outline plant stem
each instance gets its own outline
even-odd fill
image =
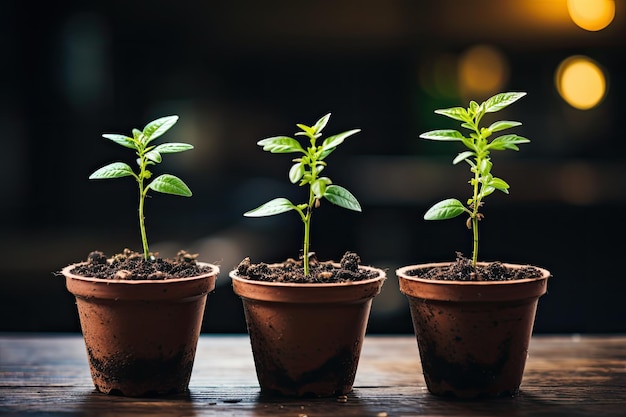
[[[146,231],[145,225],[144,206],[145,197],[143,184],[143,180],[139,180],[139,192],[140,196],[138,213],[139,217],[139,223],[140,229],[143,248],[144,260],[149,261],[149,250]]]
[[[479,211],[481,203],[480,198],[480,190],[482,186],[480,182],[480,168],[483,162],[483,154],[478,151],[475,160],[476,165],[473,169],[474,173],[472,208],[471,219],[473,238],[472,265],[475,269],[478,258],[479,235],[478,231],[479,215]],[[477,115],[475,121],[470,121],[476,133],[479,141],[483,140],[479,126],[480,119]]]
[[[471,219],[471,223],[473,235],[472,267],[475,267],[477,262],[478,256],[478,244],[479,240],[478,235],[478,225],[479,217],[478,212],[480,205],[480,201],[478,200],[479,190],[479,172],[477,168],[475,168],[475,176],[473,182],[473,193]],[[477,157],[476,161],[477,167],[481,163],[480,158],[481,157]]]
[[[312,210],[310,205],[307,209],[307,213],[304,220],[304,233],[303,256],[303,262],[304,272],[305,276],[309,276],[309,261],[310,239],[310,230],[311,216]]]
[[[309,277],[309,262],[310,240],[310,234],[312,213],[316,202],[316,197],[312,187],[309,187],[309,197],[306,214],[303,219],[304,223],[304,233],[303,256],[303,260],[304,272],[305,276]],[[317,177],[317,173],[316,166],[313,160],[311,172],[312,182],[314,182]]]
[[[473,248],[472,267],[476,267],[478,255],[478,244],[479,240],[478,235],[478,216],[472,217],[473,240]]]
[[[146,162],[145,157],[143,154],[143,148],[140,148],[138,154],[140,158],[140,170],[139,174],[136,179],[138,183],[139,189],[139,206],[138,210],[139,222],[141,236],[143,249],[144,259],[145,261],[149,261],[150,255],[145,224],[144,207],[145,198],[147,193],[147,189],[144,185],[144,180],[146,177]]]
[[[312,213],[316,202],[316,196],[313,189],[313,185],[317,179],[318,174],[317,163],[317,155],[311,155],[308,164],[311,168],[310,177],[308,181],[309,185],[309,197],[306,209],[306,214],[302,217],[304,224],[303,260],[304,273],[307,278],[309,275],[309,262],[310,240],[310,234]],[[311,149],[316,149],[316,136],[310,132],[306,134],[310,138]]]

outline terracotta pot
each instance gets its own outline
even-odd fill
[[[522,379],[539,296],[546,292],[549,271],[541,268],[542,277],[509,281],[447,281],[416,278],[410,271],[447,265],[447,263],[429,264],[406,266],[397,270],[400,289],[408,298],[426,384],[431,394],[461,398],[494,397],[518,394]],[[504,264],[508,267],[519,268],[523,265]]]
[[[379,293],[386,276],[383,270],[362,266],[361,269],[375,270],[379,274],[377,278],[347,283],[325,284],[281,283],[254,281],[239,277],[236,270],[230,272],[235,293],[242,299],[258,380],[262,392],[270,395],[323,397],[346,394],[352,390],[373,298]]]
[[[75,295],[83,335],[87,351],[92,379],[96,389],[102,392],[130,396],[160,395],[187,391],[208,293],[213,291],[219,267],[208,264],[201,264],[212,268],[211,272],[196,277],[167,280],[110,280],[78,276],[70,272],[76,265],[67,266],[62,270],[68,291]]]

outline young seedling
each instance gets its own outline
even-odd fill
[[[184,143],[165,143],[158,145],[151,145],[152,141],[162,135],[178,121],[178,116],[174,115],[157,119],[147,124],[142,131],[136,129],[132,130],[133,137],[117,134],[103,134],[102,136],[122,146],[136,150],[138,169],[136,173],[128,164],[121,162],[115,162],[107,165],[90,174],[89,179],[108,179],[132,176],[138,184],[139,198],[138,216],[145,261],[151,260],[145,226],[144,207],[145,199],[150,189],[158,192],[188,197],[192,195],[191,190],[183,181],[174,175],[166,174],[161,175],[148,182],[152,176],[152,172],[148,168],[152,165],[162,162],[162,154],[171,154],[193,149],[192,145]]]
[[[475,268],[477,262],[479,237],[478,232],[478,222],[484,218],[483,214],[479,211],[485,197],[498,190],[508,194],[509,184],[502,179],[492,175],[492,164],[490,154],[490,150],[519,150],[517,145],[530,142],[529,139],[513,134],[499,136],[489,141],[492,134],[522,124],[516,121],[496,121],[488,127],[481,127],[480,122],[485,114],[499,111],[523,97],[526,92],[508,92],[495,95],[479,105],[476,101],[471,101],[468,108],[457,107],[435,110],[435,113],[443,115],[462,122],[461,126],[470,130],[469,137],[463,136],[459,131],[446,129],[431,131],[421,134],[419,138],[441,141],[460,141],[468,150],[460,153],[453,159],[453,165],[463,161],[467,162],[473,175],[469,182],[473,190],[472,197],[468,199],[466,205],[454,198],[445,199],[432,206],[424,215],[424,220],[443,220],[453,218],[465,213],[469,215],[466,226],[473,231],[473,250],[472,263]]]
[[[285,136],[269,137],[256,143],[266,151],[273,153],[298,153],[302,155],[293,160],[294,164],[289,171],[289,180],[294,184],[299,182],[299,186],[309,186],[309,195],[307,203],[295,204],[285,198],[277,198],[270,201],[253,210],[243,213],[248,217],[261,217],[274,215],[293,210],[297,211],[304,225],[303,259],[304,273],[309,276],[310,227],[313,209],[320,207],[320,201],[323,197],[332,203],[344,208],[360,212],[361,206],[355,197],[346,188],[333,184],[329,177],[321,177],[320,174],[327,164],[324,160],[348,137],[361,131],[358,128],[325,138],[321,145],[317,145],[317,141],[321,137],[323,128],[328,124],[330,113],[322,117],[311,127],[301,124],[296,125],[302,130],[294,134],[298,136],[305,136],[309,138],[309,145],[305,150],[297,139]]]

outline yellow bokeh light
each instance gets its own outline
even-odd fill
[[[604,97],[606,92],[606,81],[604,73],[597,63],[589,58],[582,56],[573,56],[563,61],[559,66],[557,70],[555,80],[557,89],[562,98],[572,106],[578,109],[585,110],[592,108],[599,104]]]
[[[485,96],[501,90],[508,80],[509,72],[509,68],[507,60],[500,51],[493,47],[485,45],[478,45],[469,49],[460,57],[458,70],[459,72],[459,88],[464,95],[479,96]]]
[[[568,0],[567,4],[569,13],[571,18],[575,24],[584,29],[590,31],[598,31],[608,26],[613,20],[615,16],[615,0]]]

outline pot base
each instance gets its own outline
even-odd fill
[[[147,397],[181,393],[187,391],[194,360],[194,352],[184,351],[184,349],[170,357],[148,358],[132,357],[128,354],[118,353],[98,358],[91,349],[87,348],[92,378],[95,388],[99,391],[106,394],[134,397]]]

